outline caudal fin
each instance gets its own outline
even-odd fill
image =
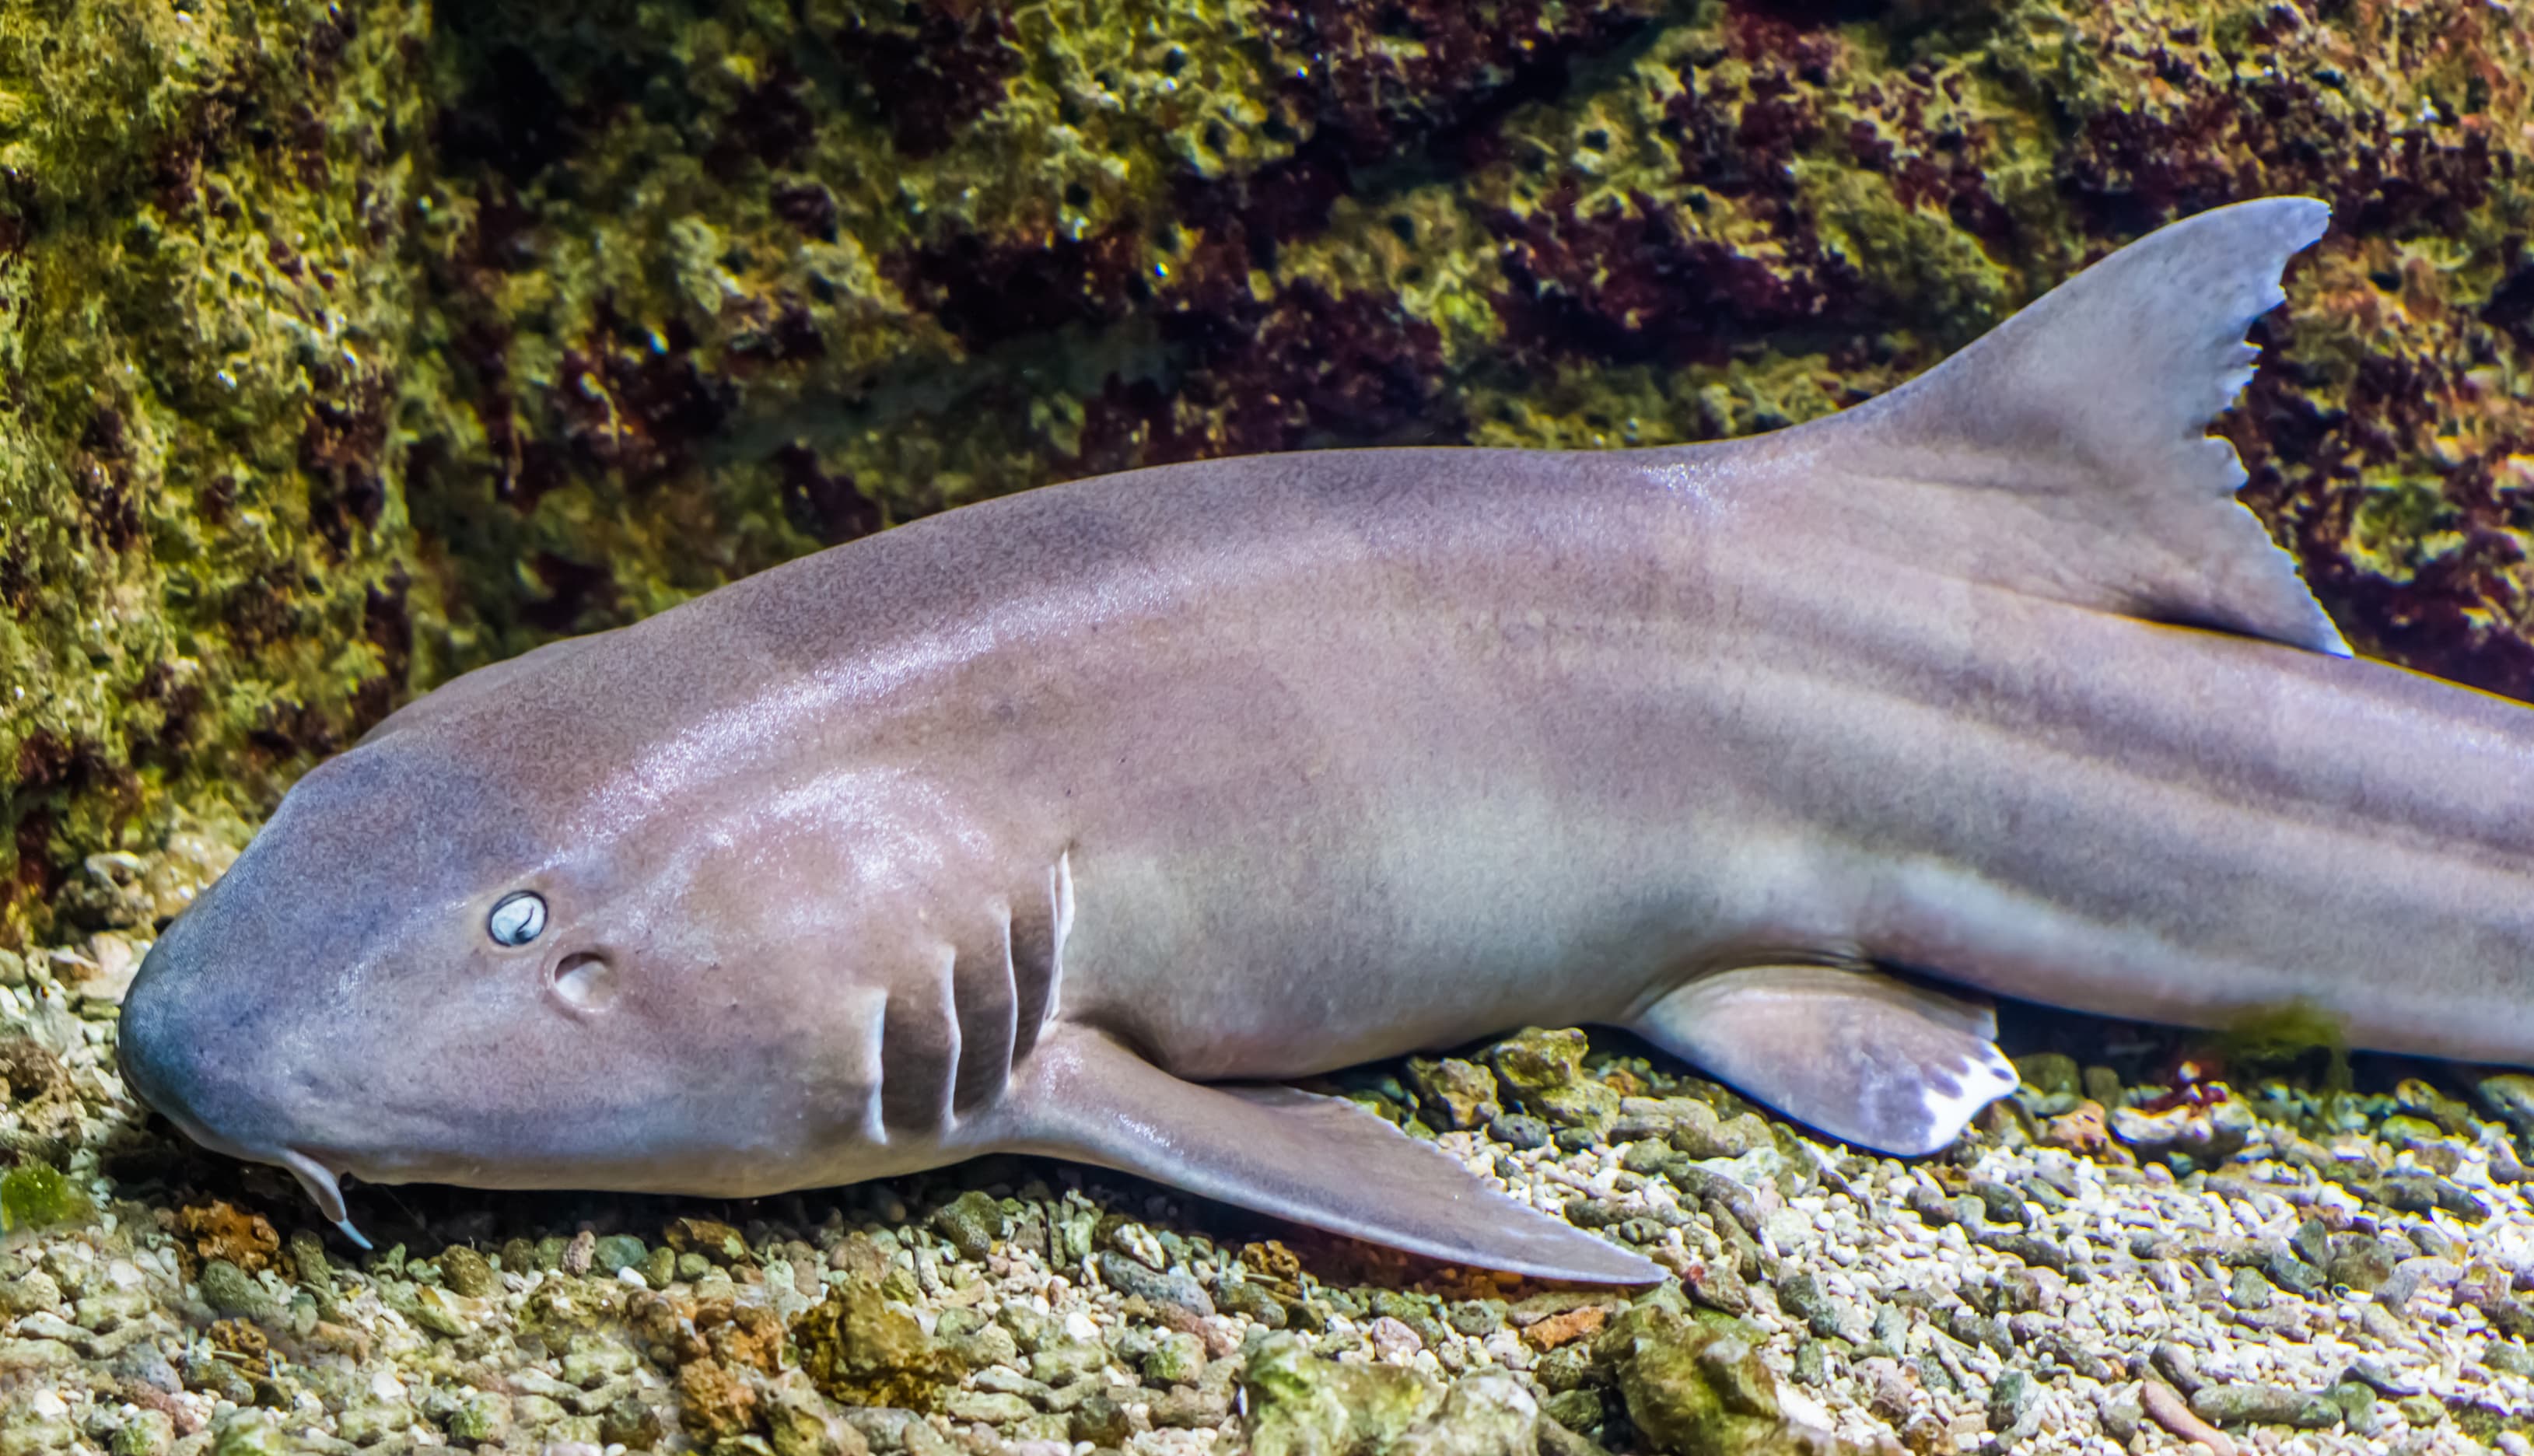
[[[2350,651],[2286,556],[2233,495],[2247,478],[2231,445],[2205,431],[2249,380],[2258,353],[2243,340],[2252,321],[2285,300],[2279,281],[2286,260],[2323,235],[2329,209],[2313,199],[2273,198],[2219,208],[2159,229],[2087,269],[1923,376],[1861,406],[1777,437],[1772,453],[1834,485],[1904,487],[1903,539],[1977,578],[2132,616],[2230,630],[2345,657]]]

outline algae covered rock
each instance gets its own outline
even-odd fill
[[[1493,1369],[1471,1375],[1445,1388],[1408,1366],[1388,1364],[1343,1364],[1313,1356],[1297,1336],[1274,1334],[1254,1347],[1241,1373],[1253,1456],[1534,1456],[1538,1447],[1539,1410],[1535,1398],[1508,1372]]]
[[[1621,1099],[1619,1092],[1586,1075],[1580,1063],[1590,1045],[1584,1033],[1571,1028],[1554,1030],[1531,1028],[1490,1048],[1487,1056],[1507,1099],[1525,1111],[1558,1124],[1580,1126],[1597,1131],[1606,1127],[1618,1115]]]
[[[1248,1403],[1251,1448],[1255,1456],[1372,1456],[1440,1407],[1444,1393],[1431,1381],[1408,1367],[1386,1365],[1341,1365],[1311,1355],[1297,1337],[1275,1334],[1260,1343],[1247,1360],[1240,1378]]]
[[[1408,1077],[1419,1099],[1422,1115],[1429,1123],[1442,1130],[1465,1130],[1482,1126],[1500,1113],[1498,1077],[1487,1067],[1462,1059],[1418,1059],[1407,1062]]]
[[[1659,1304],[1627,1310],[1595,1344],[1594,1361],[1612,1369],[1630,1419],[1655,1448],[1673,1456],[1779,1456],[1782,1453],[1828,1453],[1843,1448],[1825,1433],[1789,1422],[1780,1408],[1777,1382],[1754,1346],[1733,1334],[1720,1332]]]
[[[826,1299],[798,1315],[789,1326],[803,1369],[820,1392],[842,1405],[890,1407],[921,1411],[935,1410],[961,1373],[955,1357],[921,1325],[913,1311],[885,1298],[876,1286],[858,1280],[831,1289]]]
[[[84,1217],[90,1209],[90,1199],[57,1169],[45,1163],[26,1163],[0,1176],[0,1232],[46,1227]]]
[[[1487,1371],[1455,1381],[1435,1415],[1405,1432],[1388,1447],[1388,1456],[1533,1456],[1539,1448],[1539,1406],[1516,1378],[1503,1371]]]

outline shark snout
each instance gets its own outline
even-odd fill
[[[214,993],[205,988],[184,957],[181,934],[172,934],[150,952],[127,994],[118,1023],[117,1052],[123,1076],[135,1095],[204,1145],[231,1155],[254,1156],[248,1149],[280,1144],[272,1110],[256,1092],[250,1053],[220,1030],[237,1019],[220,1013]]]
[[[224,1155],[281,1166],[293,1174],[326,1216],[357,1243],[367,1244],[347,1222],[334,1169],[300,1138],[301,1130],[278,1095],[282,1070],[254,1050],[256,1038],[220,1034],[219,1028],[236,1028],[241,1018],[217,1005],[220,991],[188,962],[188,941],[180,923],[151,950],[126,996],[119,1021],[117,1053],[122,1074],[134,1094],[203,1147]]]

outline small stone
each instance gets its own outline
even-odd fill
[[[1775,1381],[1757,1349],[1739,1338],[1705,1329],[1659,1304],[1628,1310],[1596,1345],[1596,1356],[1616,1368],[1619,1387],[1632,1422],[1658,1449],[1681,1453],[1778,1450],[1791,1441],[1791,1428],[1780,1411]]]
[[[1522,1111],[1552,1123],[1585,1126],[1599,1132],[1616,1118],[1620,1098],[1616,1090],[1585,1075],[1580,1062],[1590,1044],[1583,1032],[1571,1028],[1551,1030],[1533,1027],[1489,1048],[1487,1055],[1505,1097]]]
[[[2345,1381],[2330,1389],[2329,1397],[2342,1413],[2344,1422],[2352,1433],[2364,1436],[2376,1434],[2384,1423],[2380,1411],[2377,1392],[2363,1382]]]
[[[2326,1395],[2262,1384],[2207,1384],[2190,1398],[2192,1413],[2214,1426],[2282,1425],[2304,1429],[2324,1429],[2339,1424],[2343,1418],[2342,1408]]]
[[[858,1281],[832,1288],[828,1298],[800,1314],[789,1326],[802,1365],[822,1394],[844,1406],[875,1406],[932,1409],[945,1385],[958,1377],[953,1359],[924,1328],[912,1312],[887,1301],[875,1287]]]
[[[2260,1272],[2250,1267],[2239,1267],[2234,1271],[2227,1298],[2230,1304],[2239,1309],[2267,1309],[2272,1302],[2272,1288]]]
[[[1370,1321],[1365,1328],[1365,1334],[1378,1359],[1403,1362],[1425,1348],[1425,1342],[1413,1327],[1399,1318],[1385,1314]]]
[[[461,1444],[479,1444],[496,1439],[513,1426],[513,1404],[507,1396],[491,1391],[474,1390],[464,1392],[444,1420],[445,1427],[452,1440]]]
[[[954,1420],[980,1422],[992,1425],[1006,1425],[1026,1419],[1036,1413],[1029,1401],[1017,1395],[973,1391],[951,1392],[942,1402],[943,1412]]]
[[[1814,1334],[1826,1338],[1838,1337],[1840,1333],[1839,1311],[1831,1298],[1821,1290],[1817,1277],[1807,1270],[1781,1276],[1775,1287],[1780,1304],[1788,1314],[1804,1321]]]
[[[137,1411],[114,1431],[108,1446],[112,1456],[164,1456],[174,1445],[175,1433],[173,1420],[163,1411],[146,1408]]]
[[[2476,1088],[2481,1101],[2522,1137],[2534,1135],[2534,1075],[2522,1072],[2505,1072],[2482,1078]]]
[[[1157,1308],[1175,1309],[1194,1318],[1205,1318],[1217,1313],[1214,1303],[1201,1284],[1187,1274],[1157,1272],[1140,1262],[1113,1250],[1103,1250],[1094,1257],[1103,1281],[1122,1295],[1141,1298]]]
[[[621,1346],[591,1337],[575,1338],[572,1349],[561,1360],[562,1378],[570,1384],[585,1390],[597,1388],[615,1377],[633,1372],[638,1362],[634,1352]]]
[[[847,1424],[805,1378],[795,1372],[773,1386],[762,1406],[768,1441],[777,1456],[868,1456],[870,1446],[859,1430]]]
[[[2192,1395],[2202,1388],[2204,1382],[2188,1348],[2170,1340],[2157,1344],[2150,1352],[2149,1361],[2151,1367],[2176,1389],[2186,1396]]]
[[[235,1264],[223,1259],[212,1259],[204,1264],[199,1277],[199,1287],[206,1303],[221,1315],[259,1318],[270,1316],[273,1311],[272,1302],[262,1287]]]
[[[468,1246],[452,1244],[442,1253],[439,1261],[447,1286],[455,1293],[468,1298],[481,1299],[499,1292],[502,1287],[499,1276],[480,1252]]]
[[[54,1279],[42,1269],[34,1269],[12,1279],[0,1282],[0,1310],[14,1316],[58,1310],[62,1304],[62,1293]]]
[[[1029,1367],[1036,1377],[1052,1385],[1060,1385],[1106,1367],[1109,1357],[1105,1347],[1092,1341],[1079,1341],[1067,1339],[1050,1343],[1029,1357]]]
[[[1599,1305],[1584,1305],[1539,1319],[1522,1330],[1523,1341],[1538,1350],[1546,1351],[1574,1341],[1598,1335],[1607,1319],[1607,1311]]]
[[[665,1242],[680,1253],[695,1252],[717,1266],[747,1263],[750,1257],[745,1240],[737,1229],[716,1220],[693,1217],[681,1217],[670,1221],[663,1231]]]
[[[1207,1364],[1204,1342],[1196,1335],[1178,1331],[1155,1331],[1151,1352],[1143,1358],[1139,1367],[1143,1379],[1153,1386],[1164,1389],[1182,1384],[1194,1385]]]
[[[211,1456],[286,1456],[289,1446],[277,1422],[270,1412],[248,1409],[238,1411],[218,1427],[211,1446]]]
[[[647,1256],[648,1250],[642,1240],[633,1235],[619,1234],[595,1239],[590,1249],[589,1269],[602,1276],[613,1277],[626,1268],[641,1266]]]
[[[2379,1239],[2368,1235],[2352,1233],[2333,1237],[2326,1272],[2331,1282],[2358,1291],[2373,1292],[2381,1288],[2391,1276],[2398,1262],[2394,1253]]]
[[[1816,1339],[1803,1339],[1797,1343],[1791,1366],[1792,1376],[1803,1384],[1818,1386],[1827,1378],[1826,1357],[1823,1343]]]
[[[1220,1426],[1230,1414],[1230,1403],[1226,1394],[1177,1386],[1150,1405],[1150,1418],[1156,1426],[1185,1429],[1205,1429]],[[1388,1366],[1364,1366],[1360,1368],[1395,1368]]]
[[[598,1434],[603,1444],[638,1450],[651,1448],[660,1441],[664,1433],[664,1426],[657,1412],[634,1395],[629,1394],[611,1402],[598,1418]]]
[[[2261,1261],[2261,1269],[2276,1287],[2306,1298],[2312,1298],[2325,1288],[2328,1281],[2323,1269],[2288,1250],[2274,1247]]]
[[[1985,1217],[1994,1223],[2022,1225],[2028,1222],[2024,1197],[2014,1189],[1993,1181],[1979,1180],[1969,1183],[1967,1190],[1979,1203]]]
[[[640,1267],[647,1286],[653,1289],[665,1288],[677,1279],[679,1271],[679,1255],[665,1244],[651,1248]]]
[[[1695,1099],[1677,1099],[1678,1116],[1668,1134],[1667,1142],[1673,1150],[1692,1160],[1739,1158],[1758,1148],[1772,1146],[1774,1139],[1765,1122],[1749,1114],[1725,1122],[1710,1103]]]
[[[1604,1136],[1588,1125],[1565,1125],[1556,1127],[1551,1133],[1551,1145],[1560,1151],[1570,1153],[1582,1153],[1599,1146]]]
[[[676,1372],[682,1422],[687,1430],[705,1444],[749,1433],[756,1423],[758,1396],[754,1387],[741,1373],[708,1357],[688,1362]],[[452,1438],[461,1435],[453,1420],[450,1427]],[[485,1438],[481,1432],[471,1432],[476,1441]]]
[[[1312,1356],[1295,1335],[1275,1334],[1259,1342],[1246,1362],[1239,1376],[1247,1407],[1246,1425],[1252,1456],[1346,1456],[1349,1452],[1382,1450],[1443,1405],[1444,1394],[1411,1367],[1384,1364],[1341,1364]],[[1154,1405],[1154,1424],[1165,1426],[1164,1405],[1179,1393]]]
[[[336,1292],[332,1263],[325,1251],[323,1241],[313,1232],[303,1229],[292,1232],[288,1244],[289,1257],[299,1283],[322,1296],[332,1298]]]
[[[1407,1067],[1409,1081],[1418,1094],[1423,1117],[1431,1125],[1446,1131],[1471,1129],[1482,1126],[1501,1112],[1500,1091],[1495,1073],[1483,1065],[1458,1059],[1412,1059]]]
[[[1262,1286],[1248,1280],[1226,1280],[1216,1305],[1223,1312],[1244,1316],[1269,1329],[1284,1329],[1290,1321],[1289,1310]]]
[[[1488,1122],[1486,1128],[1489,1137],[1498,1142],[1523,1150],[1537,1149],[1548,1145],[1551,1135],[1549,1125],[1538,1118],[1517,1114],[1502,1114]]]
[[[2433,1427],[2445,1416],[2444,1406],[2437,1397],[2424,1393],[2404,1397],[2393,1403],[2409,1425],[2424,1427]]]
[[[1006,1224],[1005,1215],[998,1201],[981,1190],[970,1190],[935,1212],[932,1225],[965,1256],[972,1259],[983,1259],[990,1253],[995,1243],[1003,1237]]]
[[[410,1408],[400,1404],[378,1404],[366,1402],[347,1406],[336,1419],[336,1434],[355,1445],[368,1445],[408,1426],[414,1417]]]
[[[1133,1425],[1119,1402],[1106,1392],[1094,1392],[1073,1409],[1068,1420],[1068,1434],[1072,1440],[1090,1442],[1097,1447],[1123,1448],[1134,1432]]]
[[[1601,1393],[1590,1387],[1578,1386],[1548,1396],[1539,1406],[1541,1416],[1570,1431],[1588,1434],[1603,1424],[1606,1417]]]
[[[30,1161],[0,1175],[0,1232],[42,1228],[80,1218],[90,1211],[89,1197],[52,1165]]]
[[[2214,1167],[2247,1147],[2258,1123],[2250,1110],[2240,1103],[2229,1101],[2206,1106],[2184,1104],[2153,1115],[2129,1107],[2113,1107],[2108,1118],[2112,1133],[2124,1143],[2153,1156],[2187,1156],[2197,1168]]]
[[[1388,1443],[1383,1456],[1533,1456],[1539,1448],[1539,1405],[1515,1377],[1501,1370],[1488,1370],[1461,1379],[1448,1390],[1440,1409]]]
[[[1992,1384],[1987,1415],[1989,1429],[2003,1434],[2016,1428],[2040,1396],[2041,1390],[2024,1370],[2011,1368],[2001,1373]]]
[[[2097,1414],[2104,1433],[2114,1441],[2125,1447],[2132,1443],[2145,1418],[2139,1392],[2134,1386],[2116,1390],[2107,1389],[2097,1395]]]
[[[1733,1261],[1727,1258],[1710,1262],[1703,1261],[1682,1275],[1683,1288],[1696,1303],[1728,1314],[1739,1315],[1748,1313],[1752,1304],[1748,1288]]]

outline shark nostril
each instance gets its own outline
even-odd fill
[[[614,969],[600,954],[583,952],[567,957],[558,965],[554,978],[555,991],[570,1004],[581,1010],[600,1010],[613,1001],[616,991]]]

